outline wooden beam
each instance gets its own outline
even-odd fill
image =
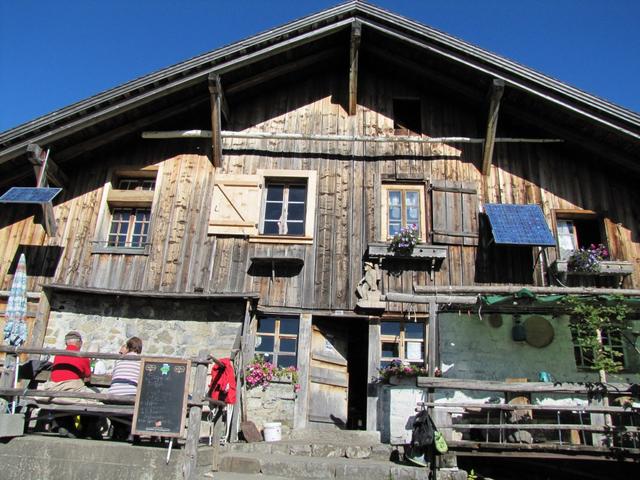
[[[343,142],[341,141],[384,143],[411,143],[430,144],[441,143],[480,144],[484,143],[485,138],[459,137],[432,137],[410,136],[392,136],[352,135],[284,133],[268,132],[239,132],[222,130],[221,134],[222,138],[259,139],[272,139],[287,140]],[[211,130],[177,130],[175,131],[148,131],[142,132],[142,138],[149,139],[194,138],[211,138]],[[562,139],[544,138],[505,138],[495,138],[495,143],[563,143]]]
[[[475,294],[479,295],[488,294],[514,294],[525,288],[521,286],[449,286],[445,287],[439,286],[433,286],[415,285],[414,292],[421,294],[430,294],[435,295],[444,291],[449,295],[470,294]],[[534,294],[549,295],[563,294],[568,295],[610,295],[633,296],[640,296],[640,289],[620,289],[608,288],[586,287],[545,287],[527,286],[526,289]]]
[[[219,168],[222,164],[222,138],[221,134],[222,126],[222,121],[221,116],[222,112],[222,99],[220,77],[217,73],[210,73],[208,79],[208,84],[210,95],[211,114],[212,136],[212,157],[214,167]]]
[[[605,388],[612,393],[619,394],[627,394],[633,391],[633,384],[629,383],[608,383],[604,384],[587,382],[583,383],[561,382],[552,383],[550,382],[526,382],[510,383],[485,380],[421,377],[417,377],[417,383],[418,387],[425,388],[446,389],[520,393],[554,393],[577,394],[589,394],[598,391],[598,389]]]
[[[495,142],[500,104],[505,88],[505,81],[498,79],[494,79],[492,83],[490,95],[490,102],[484,146],[482,168],[482,172],[483,176],[488,176],[490,172]]]
[[[362,24],[358,21],[354,21],[351,29],[350,52],[349,88],[349,103],[348,107],[349,115],[355,115],[357,106],[358,67],[359,50],[361,41]]]
[[[470,305],[475,305],[478,301],[477,296],[447,295],[438,294],[430,295],[416,295],[391,292],[381,296],[381,301],[423,304],[429,304],[434,301],[437,304],[453,304],[457,305],[461,304]],[[441,288],[441,290],[446,290],[445,288]]]
[[[54,184],[65,189],[69,182],[69,180],[67,176],[53,160],[49,157],[48,153],[36,144],[31,144],[27,146],[28,158],[34,167],[38,166],[42,167],[46,162],[46,170],[45,168],[46,177]],[[39,175],[41,174],[35,173],[39,183],[40,182]]]
[[[50,158],[50,150],[45,150],[36,144],[30,144],[27,146],[28,158],[33,167],[36,178],[36,188],[44,188],[48,186],[48,177],[49,165],[54,163]],[[47,234],[51,237],[55,237],[57,233],[57,225],[53,209],[53,203],[50,201],[41,205],[43,216],[44,228]]]

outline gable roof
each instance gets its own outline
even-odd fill
[[[614,146],[620,153],[612,155],[627,167],[640,171],[638,161],[628,161],[628,154],[637,154],[640,143],[640,115],[558,81],[552,78],[439,31],[364,2],[355,0],[300,19],[139,78],[16,127],[0,134],[0,167],[8,168],[21,160],[30,142],[54,147],[54,152],[63,151],[62,161],[82,153],[82,148],[71,147],[96,137],[112,138],[118,131],[127,132],[127,126],[159,112],[171,113],[171,102],[193,100],[195,105],[206,100],[208,73],[215,72],[222,76],[224,87],[232,90],[251,87],[250,75],[272,70],[272,75],[285,74],[288,70],[282,66],[294,59],[322,59],[325,52],[341,46],[348,52],[348,33],[353,22],[361,22],[363,30],[363,49],[371,42],[371,55],[385,54],[374,46],[383,37],[385,43],[411,53],[399,66],[419,69],[420,59],[428,58],[452,71],[451,78],[463,71],[471,73],[475,86],[459,86],[467,93],[481,98],[493,79],[503,79],[517,110],[524,115],[529,109],[539,116],[543,108],[552,111],[561,130],[570,136],[576,121],[580,122],[580,130],[588,136],[595,136],[594,142],[604,142]],[[452,78],[439,79],[443,85],[456,85]],[[387,61],[399,61],[397,56],[389,56]],[[199,99],[195,99],[195,91],[204,93]],[[280,65],[280,70],[273,69],[274,64]],[[290,54],[284,61],[284,52]]]

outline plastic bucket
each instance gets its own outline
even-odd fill
[[[265,423],[263,427],[264,429],[264,438],[266,442],[273,442],[281,440],[281,428],[282,426],[280,422],[273,422],[271,423]]]

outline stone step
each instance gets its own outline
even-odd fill
[[[402,452],[387,444],[373,443],[345,443],[341,441],[328,441],[287,440],[278,442],[236,443],[228,444],[222,449],[223,453],[255,454],[270,455],[289,455],[307,457],[366,459],[385,461],[400,457]]]
[[[429,476],[429,470],[425,468],[407,466],[392,462],[367,459],[354,459],[339,457],[319,457],[273,454],[252,454],[226,453],[221,456],[219,471],[254,475],[259,474],[299,479],[313,478],[318,479],[346,479],[365,478],[369,480],[426,480]]]

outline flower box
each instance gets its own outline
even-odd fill
[[[404,260],[408,259],[420,261],[433,262],[436,266],[437,270],[447,256],[448,247],[440,245],[430,245],[422,243],[417,244],[410,253],[405,253],[390,251],[388,243],[370,243],[368,246],[368,257],[373,258],[389,260],[397,259],[398,260]]]
[[[599,261],[599,271],[595,272],[573,271],[569,269],[567,260],[558,260],[550,267],[558,273],[566,275],[597,276],[604,276],[627,275],[632,274],[634,270],[634,266],[633,262],[627,261],[623,261],[605,260]]]

